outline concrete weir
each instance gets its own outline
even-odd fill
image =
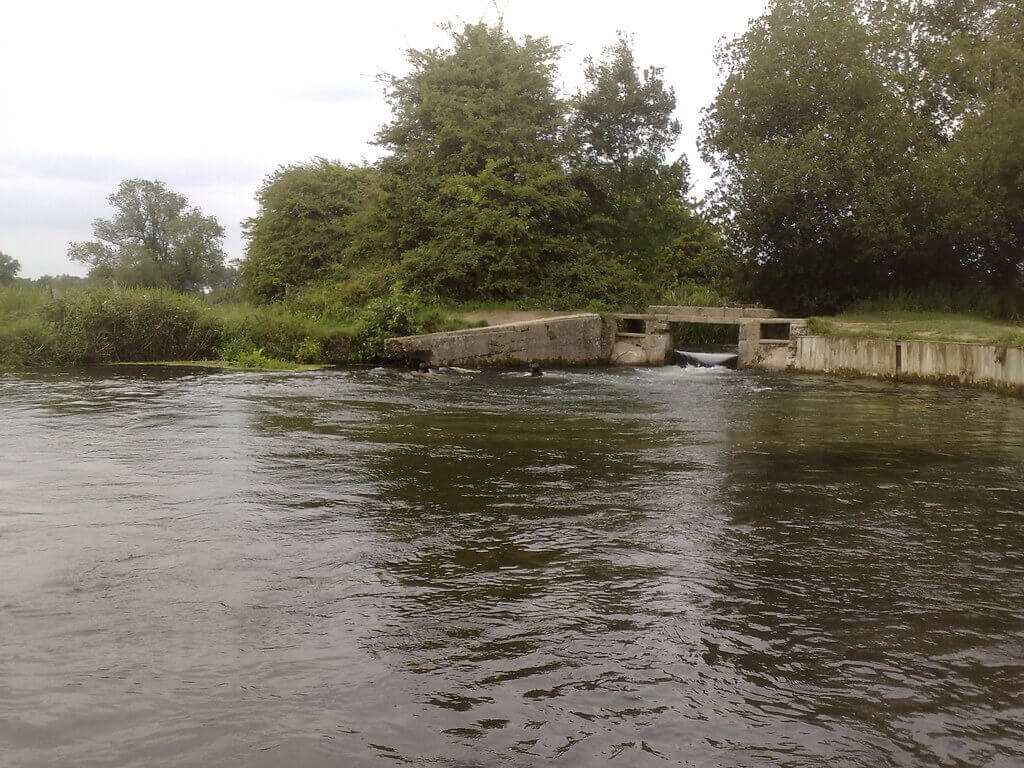
[[[670,323],[730,324],[739,326],[741,364],[744,338],[748,340],[752,359],[754,348],[768,328],[783,328],[788,344],[790,321],[776,321],[774,310],[742,307],[691,307],[651,306],[646,313],[600,315],[593,312],[514,322],[485,327],[387,339],[386,348],[389,353],[412,360],[421,360],[435,365],[484,366],[523,365],[533,361],[555,365],[583,365],[606,364],[638,366],[664,366],[673,356]]]
[[[967,385],[1024,395],[1024,349],[973,343],[809,336],[806,318],[780,318],[770,309],[742,307],[690,307],[650,306],[646,313],[601,315],[586,313],[515,322],[480,328],[387,339],[386,348],[392,354],[437,365],[491,366],[525,365],[533,361],[554,365],[614,365],[655,366],[667,364],[673,357],[671,323],[731,324],[738,326],[738,367],[829,373]]]
[[[599,314],[586,313],[461,330],[394,338],[386,340],[386,349],[389,353],[438,365],[491,366],[527,364],[534,361],[546,364],[569,365],[589,365],[607,363],[611,356],[615,333]]]

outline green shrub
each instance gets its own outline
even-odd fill
[[[358,342],[355,351],[358,358],[365,361],[377,361],[386,359],[384,343],[387,338],[416,334],[422,332],[424,327],[420,318],[425,309],[417,293],[404,292],[396,288],[387,295],[370,301],[360,315],[357,338]]]
[[[53,326],[58,338],[55,362],[79,364],[201,359],[210,355],[220,342],[220,326],[210,309],[197,298],[160,290],[99,290],[93,289],[51,299],[42,308],[41,317]]]
[[[323,361],[323,350],[320,342],[312,338],[307,337],[296,346],[292,357],[296,362],[306,364],[319,363]]]

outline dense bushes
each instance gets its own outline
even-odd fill
[[[20,287],[0,289],[0,365],[73,365],[174,360],[251,360],[254,353],[279,360],[306,363],[343,363],[349,358],[356,329],[281,306],[257,308],[246,305],[211,305],[201,298],[161,290],[89,289],[51,298],[46,290]]]
[[[656,68],[639,69],[626,39],[609,49],[601,63],[587,62],[585,89],[569,98],[559,93],[555,76],[560,49],[543,38],[512,38],[501,25],[471,24],[452,31],[450,47],[409,52],[410,73],[386,80],[394,117],[376,136],[388,154],[371,167],[354,167],[323,160],[285,167],[269,177],[257,195],[259,213],[245,224],[249,242],[240,273],[252,299],[262,302],[293,298],[307,284],[327,281],[344,301],[360,306],[401,286],[444,301],[538,301],[552,308],[585,306],[593,302],[614,307],[640,306],[681,281],[721,279],[725,251],[720,237],[688,200],[688,168],[685,159],[669,159],[681,128],[672,116],[676,99]]]
[[[215,349],[221,338],[221,329],[210,311],[196,298],[164,291],[118,291],[106,290],[77,292],[47,301],[42,307],[41,318],[53,328],[56,338],[55,354],[59,362],[82,364],[117,361],[189,360],[205,358]]]
[[[54,297],[46,289],[33,286],[0,287],[0,366],[66,365],[199,360],[224,360],[246,367],[280,367],[288,363],[311,364],[335,364],[383,361],[385,338],[420,332],[466,327],[466,323],[450,320],[440,306],[425,304],[417,294],[395,291],[371,301],[361,311],[331,302],[328,291],[317,288],[287,304],[279,302],[266,307],[243,304],[213,304],[200,297],[159,290],[92,288]]]

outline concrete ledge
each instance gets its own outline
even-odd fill
[[[774,310],[762,308],[746,307],[694,307],[659,305],[652,305],[647,308],[650,315],[655,315],[657,319],[672,322],[682,322],[720,324],[737,324],[750,319],[765,319],[774,318],[778,315]]]
[[[534,361],[544,364],[574,365],[607,364],[611,356],[615,324],[605,323],[599,314],[586,313],[462,330],[387,339],[384,347],[388,353],[438,365],[523,365]]]
[[[803,371],[865,376],[947,385],[964,385],[1017,394],[1024,393],[1024,350],[1014,347],[967,343],[918,340],[901,341],[865,338],[804,336],[796,339],[796,354],[791,367]]]

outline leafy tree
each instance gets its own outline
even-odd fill
[[[182,291],[197,291],[218,281],[224,268],[222,245],[224,230],[213,217],[206,217],[183,196],[168,190],[163,182],[129,178],[107,199],[117,212],[112,219],[96,219],[93,224],[94,241],[70,244],[68,258],[91,265],[90,276],[113,279],[122,284],[173,288]]]
[[[775,0],[745,33],[719,50],[719,62],[726,76],[718,96],[706,114],[702,134],[704,155],[715,167],[719,182],[717,202],[734,244],[747,263],[754,295],[792,311],[831,311],[857,299],[895,290],[919,290],[936,284],[956,288],[981,281],[1000,286],[1020,282],[1024,231],[1021,210],[1024,162],[1020,147],[1024,10],[1006,0]]]
[[[269,178],[259,194],[260,214],[245,224],[250,246],[241,273],[251,294],[266,301],[279,298],[291,287],[321,280],[331,283],[337,296],[360,301],[388,294],[394,285],[412,287],[426,295],[457,299],[531,299],[554,306],[578,306],[594,300],[610,304],[641,303],[653,283],[694,279],[720,269],[721,240],[687,201],[686,160],[666,160],[680,128],[671,115],[676,101],[656,69],[640,74],[624,39],[608,61],[589,66],[592,89],[569,102],[560,97],[554,81],[559,49],[544,38],[512,38],[502,25],[471,24],[452,30],[447,47],[408,51],[409,73],[384,79],[394,116],[377,134],[377,143],[389,152],[372,169],[348,167],[322,160],[285,168]]]
[[[914,156],[935,146],[934,126],[908,109],[893,81],[900,79],[877,51],[884,46],[866,22],[856,0],[775,0],[744,34],[719,50],[718,62],[727,76],[702,125],[703,152],[719,177],[718,203],[728,223],[735,246],[749,266],[759,297],[791,311],[834,310],[858,297],[888,288],[901,277],[921,277],[908,269],[898,270],[901,260],[919,264],[919,254],[929,246],[913,240],[927,214],[922,208],[932,194],[911,161]]]
[[[284,296],[289,287],[330,276],[332,266],[345,263],[351,247],[353,218],[375,173],[374,169],[345,165],[319,158],[307,163],[283,167],[266,179],[257,196],[260,212],[243,224],[248,241],[247,254],[240,268],[241,278],[254,298],[272,300]]]
[[[653,283],[708,279],[709,270],[717,275],[725,254],[720,239],[693,209],[687,198],[689,169],[684,155],[673,161],[667,160],[680,134],[681,124],[673,117],[676,105],[674,90],[665,86],[661,69],[652,67],[639,71],[629,39],[620,33],[617,43],[605,50],[603,60],[587,59],[585,69],[587,87],[573,98],[567,129],[576,181],[587,191],[592,203],[591,223],[596,228],[601,244]]]
[[[413,71],[387,81],[395,118],[378,134],[378,142],[393,153],[381,163],[383,195],[379,221],[386,236],[375,243],[385,257],[396,261],[402,277],[422,290],[457,298],[509,298],[521,296],[529,287],[551,282],[553,270],[592,256],[590,244],[577,236],[588,202],[565,174],[560,133],[565,108],[553,83],[558,49],[543,38],[512,39],[502,26],[478,24],[452,32],[452,48],[408,52]]]
[[[0,251],[0,283],[9,283],[14,281],[21,269],[21,265],[19,261]]]

